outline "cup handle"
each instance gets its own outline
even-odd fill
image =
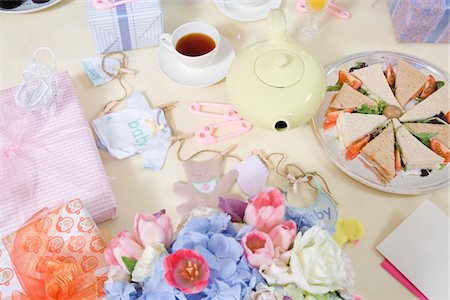
[[[164,33],[160,36],[160,44],[166,48],[168,50],[174,52],[175,50],[175,49],[172,43],[172,36],[170,34]]]

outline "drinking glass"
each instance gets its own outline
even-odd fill
[[[317,16],[325,10],[327,6],[329,0],[304,0],[305,6],[308,10],[309,16],[309,20],[308,25],[300,29],[297,35],[302,39],[317,39],[320,35],[320,28],[316,24],[315,20]]]

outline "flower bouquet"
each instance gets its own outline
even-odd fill
[[[189,215],[183,217],[174,234],[171,218],[162,211],[155,214],[140,214],[136,215],[133,234],[122,230],[111,242],[110,246],[105,253],[107,260],[112,266],[105,288],[107,299],[162,299],[166,300],[197,299],[271,299],[279,300],[320,299],[353,299],[354,276],[350,262],[328,232],[312,222],[305,222],[302,217],[291,218],[287,212],[284,195],[277,189],[269,189],[258,194],[248,203],[231,199],[220,199],[219,209],[211,208],[194,209]]]

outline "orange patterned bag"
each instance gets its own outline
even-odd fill
[[[57,209],[44,209],[36,214],[22,227],[14,233],[0,240],[0,300],[7,299],[43,299],[59,300],[68,299],[82,299],[91,300],[103,296],[103,285],[107,278],[108,267],[103,254],[106,244],[94,221],[83,207],[83,203],[76,198]]]

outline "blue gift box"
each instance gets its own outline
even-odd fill
[[[392,17],[397,39],[400,42],[414,42],[437,43],[449,43],[450,39],[450,29],[449,25],[450,11],[450,0],[389,0],[390,10]]]
[[[158,46],[160,36],[163,31],[163,16],[159,0],[135,0],[132,2],[112,8],[104,9],[94,7],[92,0],[87,0],[87,6],[88,20],[96,47],[98,53],[103,53],[119,51],[123,51],[154,46]]]

